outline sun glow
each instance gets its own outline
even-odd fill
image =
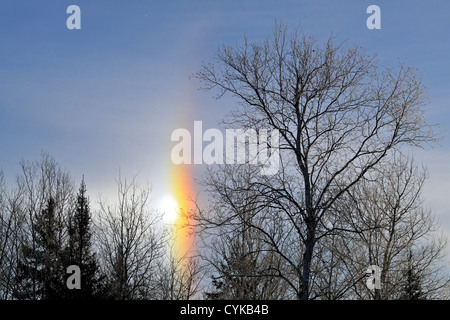
[[[163,217],[163,221],[168,224],[174,224],[177,220],[180,208],[178,203],[174,196],[171,194],[166,194],[161,200],[159,206],[160,210],[162,211],[164,215]]]

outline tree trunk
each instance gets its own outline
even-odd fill
[[[303,255],[303,267],[301,279],[301,286],[302,284],[299,300],[308,300],[309,296],[309,288],[310,276],[311,264],[313,255],[313,251],[315,243],[314,235],[315,231],[313,226],[308,226],[307,237],[305,243],[305,251]]]

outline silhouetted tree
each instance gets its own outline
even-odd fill
[[[316,273],[316,279],[323,283],[321,291],[335,298],[377,299],[390,300],[421,298],[438,299],[444,295],[450,281],[444,270],[445,265],[443,259],[447,242],[446,237],[440,233],[440,228],[432,212],[425,207],[422,194],[427,175],[426,169],[417,165],[413,159],[397,153],[394,158],[386,158],[383,166],[348,191],[335,205],[333,220],[327,221],[328,225],[353,231],[344,235],[340,234],[334,243],[328,243],[322,252],[328,252],[322,258],[322,263]],[[358,281],[369,265],[379,266],[381,288],[374,291],[368,289],[364,280]],[[332,254],[339,263],[329,258]]]
[[[206,185],[211,193],[208,210],[200,210],[196,216],[200,237],[205,248],[203,252],[203,258],[207,263],[212,281],[212,290],[205,292],[206,299],[261,300],[285,299],[293,296],[286,282],[291,279],[282,277],[288,273],[289,265],[284,265],[265,237],[277,238],[282,229],[272,228],[264,236],[261,232],[262,228],[273,221],[272,211],[257,203],[258,196],[250,187],[252,177],[256,168],[245,165],[237,167],[223,167],[221,172],[208,170]],[[240,190],[234,193],[230,190]],[[296,248],[292,244],[291,249]]]
[[[421,300],[426,299],[426,293],[422,290],[421,277],[419,274],[419,270],[414,266],[413,254],[411,250],[409,250],[408,255],[408,260],[407,269],[404,276],[405,282],[403,286],[403,292],[400,297],[400,299],[405,300]]]
[[[55,160],[44,151],[40,161],[21,161],[21,174],[17,176],[15,188],[10,194],[7,204],[8,214],[16,226],[14,230],[14,251],[17,259],[8,259],[13,263],[10,267],[10,277],[14,280],[10,284],[13,292],[12,296],[18,299],[50,299],[63,297],[60,293],[54,295],[54,291],[59,291],[61,285],[65,286],[66,271],[62,267],[61,252],[67,239],[67,232],[66,223],[69,211],[73,204],[73,184],[68,173],[63,171]]]
[[[75,209],[73,213],[69,218],[68,229],[69,236],[68,243],[65,249],[64,259],[66,268],[70,265],[76,265],[80,268],[81,274],[81,289],[68,290],[65,298],[72,299],[92,299],[101,298],[105,294],[102,282],[103,277],[101,276],[95,252],[92,247],[91,214],[90,209],[89,200],[86,194],[86,185],[83,177],[76,199]]]
[[[56,204],[54,199],[50,197],[46,208],[42,210],[40,214],[35,217],[34,227],[36,239],[29,244],[24,244],[22,250],[22,259],[19,263],[19,272],[17,280],[23,283],[22,288],[27,289],[16,293],[18,299],[34,299],[50,300],[62,298],[65,287],[64,275],[65,275],[64,267],[62,263],[61,247],[57,237],[58,233],[58,228],[55,213]]]
[[[333,37],[320,46],[316,38],[303,35],[298,32],[288,35],[286,28],[277,25],[272,36],[264,41],[251,43],[246,39],[241,47],[224,46],[218,50],[216,64],[206,64],[195,76],[202,81],[204,89],[217,89],[219,97],[227,93],[236,98],[241,107],[235,109],[225,124],[245,128],[278,130],[280,137],[280,164],[278,172],[272,176],[254,175],[248,185],[257,195],[256,202],[274,212],[275,220],[268,221],[260,230],[266,242],[285,264],[292,267],[284,276],[285,280],[294,278],[289,284],[299,299],[313,299],[313,272],[318,242],[331,234],[338,233],[339,229],[329,229],[325,222],[333,216],[333,205],[351,188],[382,164],[383,159],[402,146],[422,146],[435,140],[432,128],[425,120],[423,107],[427,102],[421,78],[414,68],[401,65],[397,68],[380,69],[374,57],[369,56],[357,45],[346,48],[343,43],[336,44]],[[271,228],[278,227],[281,220],[284,224],[283,233],[274,238]],[[245,192],[245,189],[229,189],[228,193]],[[260,209],[259,213],[265,215],[268,211]],[[296,242],[286,246],[295,236]],[[299,247],[294,253],[293,246]]]
[[[118,183],[118,202],[116,206],[111,206],[105,201],[100,201],[100,209],[96,222],[96,238],[99,248],[99,254],[101,259],[103,271],[107,276],[107,281],[111,298],[121,300],[153,299],[155,295],[155,291],[158,286],[157,279],[157,271],[163,257],[166,240],[162,230],[158,228],[159,218],[155,216],[148,206],[150,191],[150,186],[141,187],[134,178],[130,183],[119,178]]]

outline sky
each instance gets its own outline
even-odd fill
[[[200,84],[190,77],[206,62],[211,62],[219,45],[239,45],[245,35],[251,42],[270,37],[276,21],[286,23],[290,29],[299,27],[307,34],[315,35],[320,40],[326,40],[332,32],[339,41],[361,44],[370,54],[376,54],[382,66],[394,66],[403,61],[421,70],[430,102],[426,116],[429,123],[438,123],[442,140],[431,148],[415,152],[416,159],[428,167],[430,177],[424,191],[427,206],[435,212],[446,233],[450,235],[450,160],[450,107],[450,91],[448,87],[450,76],[450,4],[449,0],[417,1],[356,0],[328,1],[285,0],[281,1],[251,0],[241,1],[193,0],[189,1],[109,0],[49,0],[43,1],[1,0],[0,6],[0,168],[10,180],[19,172],[19,160],[38,160],[43,150],[49,153],[79,182],[84,174],[91,201],[99,196],[114,194],[116,180],[120,171],[123,176],[135,175],[153,185],[152,199],[156,207],[173,189],[170,136],[174,129],[185,127],[191,131],[194,120],[203,120],[203,128],[218,128],[218,123],[237,103],[230,97],[215,101],[213,93],[199,90]],[[381,8],[381,30],[370,30],[366,27],[367,7],[374,4]],[[70,4],[81,8],[81,29],[68,30],[66,24],[69,15],[66,10]],[[201,173],[201,168],[194,166],[192,179]]]

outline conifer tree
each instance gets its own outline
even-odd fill
[[[101,278],[95,252],[93,252],[91,239],[92,235],[91,226],[91,215],[90,211],[89,200],[86,194],[86,185],[83,177],[76,199],[75,209],[69,220],[68,230],[69,232],[69,240],[65,252],[66,268],[70,265],[76,265],[80,268],[81,274],[81,289],[75,289],[68,292],[66,296],[69,299],[91,299],[100,298],[102,294],[101,283]]]
[[[21,283],[21,290],[15,293],[15,297],[20,299],[43,300],[61,299],[64,283],[64,272],[61,257],[61,248],[58,239],[58,226],[55,213],[56,207],[56,201],[51,197],[47,202],[46,208],[41,211],[34,219],[31,242],[23,244],[22,251],[22,257],[18,267],[19,271],[16,280]]]
[[[421,282],[421,278],[416,269],[413,263],[413,259],[412,258],[413,254],[411,250],[408,253],[407,268],[404,275],[405,282],[402,289],[402,293],[400,297],[401,300],[426,300],[426,293],[422,291]]]

